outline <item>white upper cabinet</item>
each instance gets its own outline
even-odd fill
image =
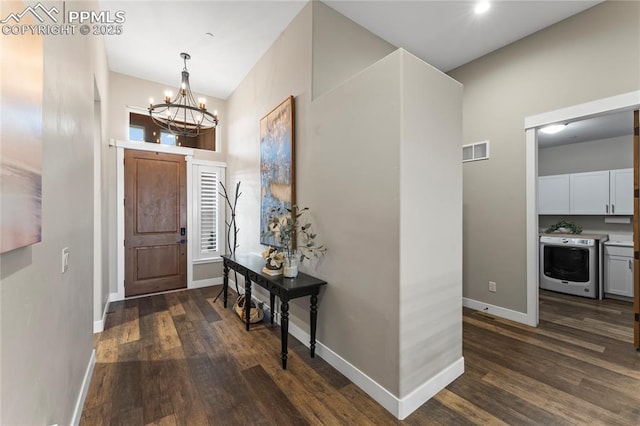
[[[538,182],[539,204],[539,214],[548,215],[633,215],[633,169],[619,169],[617,170],[610,170],[539,177]]]
[[[601,215],[610,214],[609,199],[609,171],[599,171],[597,172],[591,172],[570,174],[570,213],[577,215]]]
[[[621,169],[619,170],[611,170],[610,173],[610,213],[617,215],[633,215],[633,169]]]
[[[538,189],[539,195],[539,214],[557,215],[564,214],[569,214],[569,174],[562,175],[546,176],[539,177]]]

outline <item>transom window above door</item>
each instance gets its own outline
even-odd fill
[[[177,136],[156,125],[151,118],[147,115],[131,112],[129,115],[129,140],[134,141],[176,146],[180,146],[213,151],[216,151],[216,133],[215,131],[188,138],[183,136]]]

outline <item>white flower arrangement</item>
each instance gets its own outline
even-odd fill
[[[285,257],[283,252],[279,251],[275,248],[269,246],[266,250],[262,252],[262,256],[266,261],[266,268],[273,270],[276,270],[281,268],[284,261]]]

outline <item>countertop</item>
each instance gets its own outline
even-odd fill
[[[558,237],[563,238],[582,238],[586,239],[605,240],[609,239],[609,235],[605,234],[597,234],[583,233],[579,234],[561,233],[549,233],[540,232],[538,236]]]
[[[605,245],[612,246],[633,247],[634,243],[632,234],[609,234],[609,241],[606,242]]]

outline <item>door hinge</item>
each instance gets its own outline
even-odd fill
[[[639,313],[635,313],[634,319],[635,317],[635,322],[640,322],[640,315]]]
[[[634,191],[634,196],[635,198],[639,198],[640,196],[640,190],[636,189]]]
[[[640,251],[635,251],[634,254],[634,258],[636,259],[640,259]]]

